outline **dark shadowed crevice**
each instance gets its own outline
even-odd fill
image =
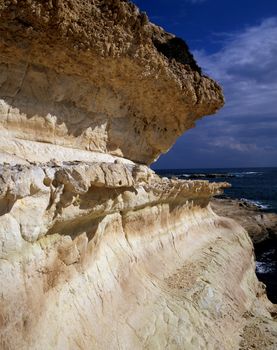
[[[200,74],[202,73],[200,68],[197,64],[193,56],[190,52],[188,46],[184,40],[180,38],[176,37],[172,37],[174,38],[169,38],[166,42],[162,42],[158,40],[155,38],[153,38],[153,43],[157,50],[169,59],[174,59],[178,62],[185,65],[189,65],[192,69],[192,70],[196,71]]]

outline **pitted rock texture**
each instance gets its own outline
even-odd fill
[[[139,163],[149,164],[162,153],[167,151],[184,131],[194,126],[194,121],[205,115],[212,114],[223,105],[223,97],[220,87],[213,81],[202,74],[184,42],[150,23],[146,15],[142,13],[132,4],[124,0],[110,1],[37,1],[10,1],[0,0],[0,140],[2,152],[28,158],[34,161],[39,161],[27,150],[25,140],[52,144],[62,147],[105,153],[129,159]],[[65,161],[65,154],[57,147],[55,157]],[[14,144],[21,141],[20,147]]]

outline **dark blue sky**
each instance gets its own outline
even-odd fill
[[[154,164],[153,168],[184,168],[277,166],[277,0],[161,0],[157,1],[145,0],[134,0],[141,10],[146,11],[151,21],[163,27],[168,31],[182,38],[186,41],[203,71],[218,81],[224,88],[226,103],[225,107],[215,116],[205,118],[198,122],[195,128],[187,132],[179,139],[171,150]]]

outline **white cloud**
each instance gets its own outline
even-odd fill
[[[270,18],[263,21],[260,25],[248,28],[241,32],[230,35],[226,35],[226,42],[222,49],[218,52],[210,55],[203,51],[196,51],[194,54],[203,71],[220,82],[224,89],[226,98],[226,105],[224,114],[230,116],[237,116],[257,114],[266,115],[276,113],[277,107],[277,66],[276,62],[277,52],[277,18]]]
[[[204,51],[193,52],[198,63],[208,75],[215,79],[223,86],[226,104],[217,117],[204,119],[195,130],[195,134],[211,149],[215,152],[229,150],[234,153],[249,156],[255,154],[261,159],[267,158],[276,165],[277,141],[277,18],[267,18],[259,25],[250,27],[238,33],[225,35],[225,41],[222,49],[215,53],[209,54]]]
[[[257,151],[258,149],[256,145],[252,143],[243,142],[239,141],[233,137],[225,137],[219,136],[213,141],[208,141],[208,144],[213,147],[225,148],[241,152]]]
[[[202,68],[204,73],[217,80],[224,89],[224,93],[226,100],[226,106],[214,117],[208,117],[197,122],[197,127],[187,132],[178,141],[170,153],[163,158],[157,166],[162,167],[171,165],[172,168],[185,167],[204,167],[267,166],[277,166],[277,17],[263,20],[259,25],[246,28],[238,33],[220,33],[216,36],[223,40],[222,47],[218,52],[210,54],[204,51],[195,51],[194,55],[198,63]]]

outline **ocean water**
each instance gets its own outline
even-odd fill
[[[234,168],[230,169],[177,169],[155,170],[161,176],[171,177],[175,176],[181,179],[193,180],[197,179],[208,180],[212,182],[228,182],[233,186],[223,192],[225,196],[235,199],[242,199],[250,202],[254,204],[261,210],[265,212],[277,212],[277,168]],[[259,279],[266,284],[268,297],[272,302],[277,303],[277,238],[273,236],[272,238],[255,246],[256,262],[256,273]]]
[[[170,177],[175,176],[181,179],[197,179],[208,180],[212,182],[229,182],[232,186],[232,187],[224,191],[226,196],[237,199],[245,199],[255,204],[265,211],[268,212],[277,212],[277,168],[234,168],[230,169],[177,169],[155,170],[160,175]]]

